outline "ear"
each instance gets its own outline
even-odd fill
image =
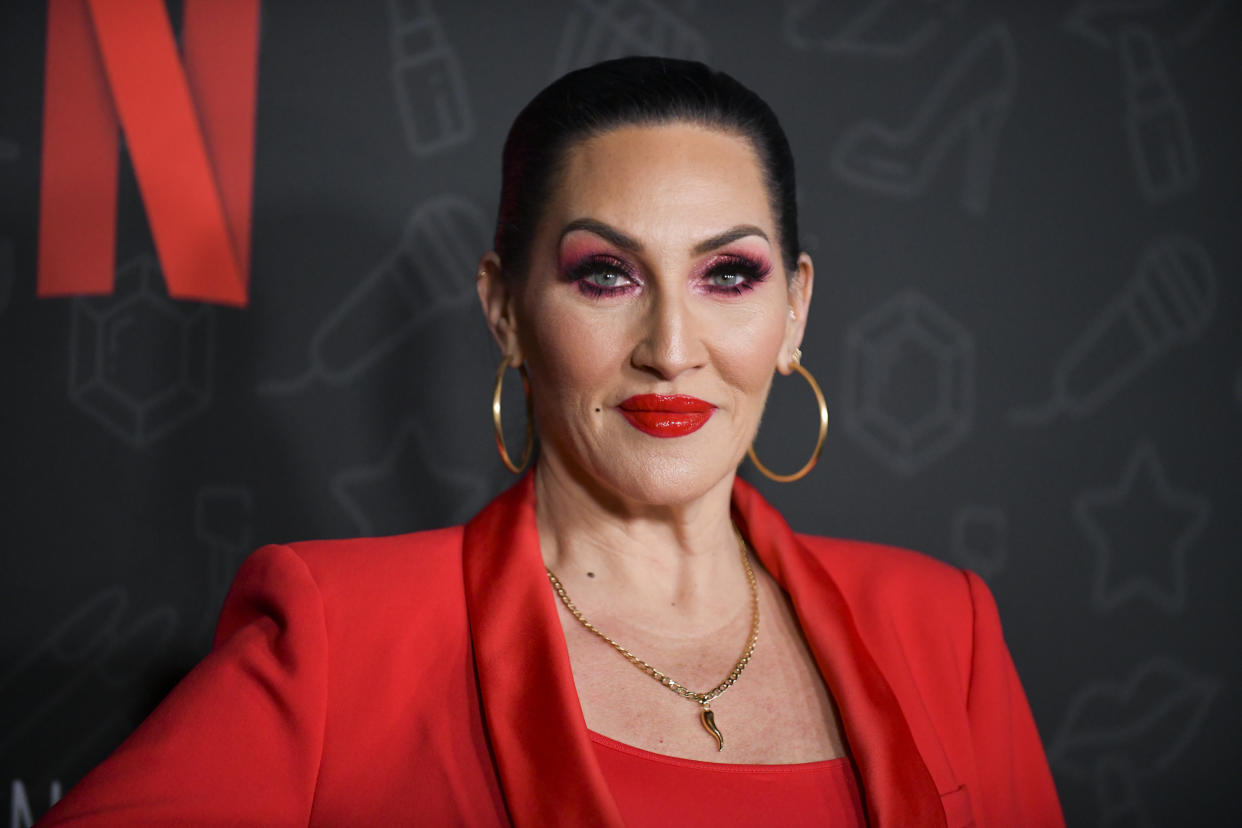
[[[494,251],[490,251],[481,258],[476,277],[476,288],[488,325],[503,354],[509,361],[511,368],[522,365],[523,357],[518,339],[514,295],[504,277],[499,257]]]
[[[805,331],[814,282],[814,267],[809,255],[804,252],[798,256],[795,275],[788,282],[788,316],[786,320],[785,340],[778,358],[777,368],[784,376],[792,372],[793,352],[801,346]]]

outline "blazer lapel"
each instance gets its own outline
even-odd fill
[[[622,825],[620,814],[597,761],[579,703],[553,593],[544,572],[535,519],[533,477],[530,473],[466,524],[463,541],[463,564],[467,607],[485,724],[510,816],[516,825]],[[869,822],[873,827],[945,825],[939,792],[921,757],[895,695],[857,629],[853,615],[831,575],[798,540],[781,516],[739,477],[733,489],[734,519],[762,562],[789,595],[820,670],[838,704],[853,758],[860,771]]]
[[[733,489],[734,519],[766,568],[788,593],[821,672],[840,709],[842,721],[853,757],[862,777],[863,793],[871,826],[920,826],[945,825],[945,819],[937,788],[920,755],[896,696],[860,635],[851,612],[838,587],[821,562],[800,543],[782,517],[750,485],[738,478]]]
[[[529,473],[466,525],[463,540],[463,563],[468,615],[486,729],[511,819],[518,826],[572,825],[577,826],[622,825],[620,814],[597,761],[574,685],[568,652],[557,613],[555,597],[545,575],[535,520],[533,475]]]

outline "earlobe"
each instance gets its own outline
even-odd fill
[[[786,338],[778,367],[779,372],[788,376],[793,370],[793,365],[799,361],[801,353],[800,348],[805,332],[814,278],[814,269],[810,256],[804,252],[799,255],[796,266],[797,271],[789,281],[788,290],[788,318],[786,326]]]
[[[504,276],[499,257],[493,250],[482,256],[476,275],[476,288],[487,323],[502,353],[506,355],[512,368],[521,365],[523,360],[518,340],[516,318],[512,293]]]

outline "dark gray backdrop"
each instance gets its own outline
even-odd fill
[[[44,26],[42,5],[6,3],[0,13],[0,557],[0,772],[12,825],[25,825],[114,746],[205,651],[223,593],[242,557],[261,542],[412,530],[463,521],[511,480],[494,453],[487,406],[497,354],[473,299],[472,272],[492,228],[502,135],[521,104],[560,71],[623,53],[658,53],[706,59],[760,91],[783,118],[798,160],[804,246],[817,258],[817,283],[804,360],[826,388],[833,419],[821,466],[800,483],[759,485],[798,530],[904,544],[982,573],[992,586],[1072,825],[1237,824],[1231,783],[1239,771],[1239,584],[1242,385],[1240,254],[1242,11],[1232,2],[1003,2],[587,0],[484,4],[426,0],[265,3],[262,15],[251,303],[243,310],[167,300],[129,164],[123,159],[115,296],[37,300],[34,287]],[[796,379],[778,379],[758,448],[770,466],[793,468],[812,444],[811,396]],[[375,301],[397,286],[409,302]]]

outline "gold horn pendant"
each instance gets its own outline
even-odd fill
[[[718,751],[723,751],[724,740],[722,735],[715,724],[713,711],[709,708],[704,707],[701,711],[701,721],[704,727],[715,739],[718,745]]]

